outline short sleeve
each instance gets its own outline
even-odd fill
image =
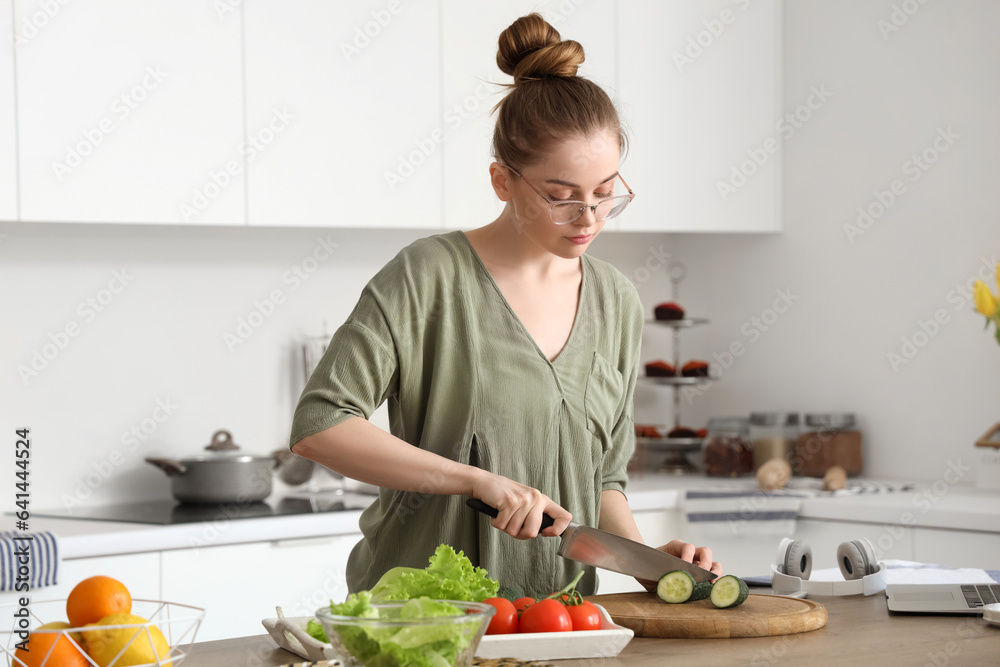
[[[634,287],[623,277],[619,290],[621,341],[619,368],[625,381],[624,386],[624,406],[611,432],[611,445],[605,456],[602,468],[602,490],[618,490],[624,494],[628,479],[627,472],[627,465],[633,454],[635,446],[634,413],[634,391],[637,379],[643,324],[644,320],[642,306]]]
[[[305,386],[294,413],[289,446],[308,436],[336,425],[352,417],[368,418],[386,400],[395,393],[398,375],[398,363],[385,317],[372,293],[366,288],[350,317],[334,334],[326,351]]]

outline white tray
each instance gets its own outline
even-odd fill
[[[608,657],[616,657],[633,637],[633,630],[615,624],[603,607],[595,604],[601,616],[601,629],[593,631],[560,632],[548,633],[519,633],[503,635],[487,635],[482,638],[475,655],[481,658],[512,658],[522,660],[543,660]]]
[[[524,660],[542,660],[608,657],[617,656],[633,637],[633,630],[615,624],[602,606],[596,605],[601,617],[601,629],[593,631],[580,631],[568,633],[532,633],[483,636],[476,652],[476,658],[512,658]],[[331,644],[317,641],[305,632],[306,623],[314,617],[263,618],[262,624],[279,647],[312,661],[337,659]]]

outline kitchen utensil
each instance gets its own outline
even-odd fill
[[[171,490],[174,497],[181,502],[200,504],[231,503],[247,504],[264,500],[271,493],[273,472],[278,462],[274,456],[259,456],[241,452],[228,431],[220,430],[213,435],[211,443],[205,447],[207,454],[179,460],[168,458],[148,457],[145,461],[163,470],[171,480]]]
[[[707,599],[672,605],[660,601],[655,594],[637,592],[588,596],[587,600],[605,607],[616,623],[632,629],[637,637],[680,638],[723,638],[773,636],[806,632],[823,627],[827,620],[827,608],[810,600],[771,595],[751,594],[744,603],[731,609],[718,609]]]
[[[379,657],[382,652],[409,642],[419,656],[431,650],[427,637],[436,636],[435,650],[454,652],[448,664],[458,667],[468,667],[495,611],[491,605],[478,602],[446,601],[458,609],[458,613],[450,616],[404,617],[404,608],[415,601],[407,600],[371,604],[377,616],[348,616],[332,614],[329,606],[318,609],[316,614],[339,661],[346,667],[364,667],[365,663],[376,664],[370,659]],[[353,652],[367,653],[364,658]]]
[[[571,522],[560,536],[561,542],[558,554],[567,559],[651,581],[658,581],[661,576],[675,570],[682,570],[690,574],[696,582],[709,581],[716,578],[715,574],[684,560],[635,541],[605,531]],[[498,515],[497,510],[477,499],[471,498],[465,502],[469,507],[494,518]],[[541,531],[553,524],[553,520],[547,513],[543,517]]]

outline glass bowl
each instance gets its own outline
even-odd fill
[[[468,667],[495,611],[494,607],[483,603],[442,600],[458,608],[462,612],[456,615],[427,617],[409,617],[413,611],[412,603],[419,603],[419,599],[371,604],[379,616],[374,617],[340,616],[331,613],[329,607],[319,609],[316,614],[334,650],[345,667],[362,667],[375,664],[447,664],[456,667]]]

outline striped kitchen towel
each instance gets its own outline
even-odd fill
[[[797,516],[805,495],[791,492],[766,492],[758,489],[741,491],[723,490],[688,490],[684,498],[684,511],[688,524],[697,530],[699,535],[725,535],[729,536],[750,535],[785,535],[794,534]]]
[[[0,531],[0,591],[12,591],[23,592],[58,584],[59,552],[56,537],[49,531],[28,533],[24,532]]]
[[[762,491],[753,479],[737,480],[724,487],[685,491],[683,506],[688,525],[697,528],[699,535],[774,535],[784,537],[795,534],[796,520],[803,501],[808,498],[885,493],[911,489],[914,485],[862,480],[850,480],[848,487],[837,491],[823,491],[821,479],[805,478],[793,478],[784,489],[770,491]]]

